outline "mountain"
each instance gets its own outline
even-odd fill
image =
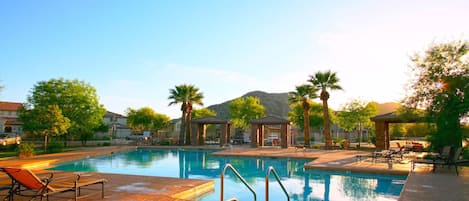
[[[252,91],[240,97],[252,96],[259,98],[261,103],[265,107],[267,116],[275,116],[279,117],[286,118],[289,111],[290,111],[288,99],[288,93],[269,93],[261,91]],[[228,104],[235,99],[218,104],[209,106],[207,108],[216,112],[218,118],[225,119],[229,119],[229,113]],[[379,114],[383,114],[396,111],[400,104],[393,102],[388,102],[386,103],[378,103]]]
[[[251,96],[256,97],[260,99],[260,103],[265,106],[266,112],[265,110],[267,116],[275,116],[279,117],[286,118],[289,111],[288,93],[268,93],[261,91],[252,91],[240,97],[244,97]],[[229,113],[228,104],[234,100],[234,99],[219,104],[208,106],[208,108],[216,112],[218,118],[225,119],[229,119]]]
[[[378,103],[379,115],[382,114],[384,114],[396,111],[400,106],[400,103],[392,102],[388,102],[386,103]]]

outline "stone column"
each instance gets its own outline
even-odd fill
[[[258,125],[256,124],[251,124],[251,147],[257,148],[258,146]]]
[[[198,124],[198,145],[202,146],[205,145],[206,129],[205,130],[206,126],[205,124]]]
[[[226,129],[226,138],[228,143],[231,144],[231,137],[230,128],[230,124],[226,123],[227,124],[224,124],[226,128],[225,131]]]
[[[227,125],[225,124],[221,124],[220,128],[221,132],[220,137],[220,146],[224,146],[222,145],[227,144]]]
[[[198,145],[198,136],[200,135],[199,130],[200,124],[193,123],[191,127],[192,131],[191,132],[191,145]]]
[[[387,149],[386,148],[385,141],[386,137],[385,132],[385,122],[381,121],[377,121],[375,122],[376,136],[376,149],[381,150]]]
[[[258,124],[258,146],[264,146],[264,125],[262,124]]]
[[[390,139],[389,128],[389,124],[388,122],[384,122],[385,138],[385,149],[389,149],[390,147]]]
[[[281,147],[284,148],[288,148],[288,141],[287,128],[287,124],[285,123],[283,124],[281,124],[280,129],[281,143]]]

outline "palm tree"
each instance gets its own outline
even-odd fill
[[[319,89],[314,86],[306,84],[303,85],[297,86],[296,87],[296,91],[292,92],[289,93],[289,102],[293,103],[297,103],[301,104],[303,109],[304,129],[304,145],[309,147],[310,145],[310,128],[309,115],[310,105],[308,101],[311,99],[318,98],[317,94],[318,90]]]
[[[203,93],[199,92],[199,88],[198,88],[193,85],[183,84],[181,85],[175,86],[175,89],[170,89],[170,95],[167,99],[173,100],[168,104],[171,105],[181,103],[182,118],[181,119],[181,127],[179,137],[179,145],[184,145],[184,137],[185,139],[185,144],[190,146],[191,142],[191,127],[190,123],[191,119],[191,115],[193,104],[202,105]]]
[[[330,130],[330,122],[328,110],[328,104],[327,102],[329,98],[329,94],[328,89],[333,90],[342,90],[342,88],[339,84],[339,78],[337,77],[335,72],[332,72],[329,70],[324,72],[319,71],[314,74],[314,76],[310,74],[310,78],[308,81],[310,82],[319,89],[321,90],[320,96],[320,100],[322,100],[323,104],[324,129],[325,140],[326,142],[326,147],[328,147],[332,146],[332,142]]]

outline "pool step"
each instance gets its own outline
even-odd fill
[[[236,198],[231,198],[229,199],[225,201],[240,201]]]

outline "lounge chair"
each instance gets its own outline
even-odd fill
[[[36,174],[27,169],[15,168],[11,168],[3,167],[5,168],[0,168],[0,170],[4,172],[11,178],[12,182],[8,197],[8,200],[14,200],[13,197],[15,195],[27,196],[32,197],[31,200],[33,200],[39,197],[43,200],[44,196],[48,201],[49,195],[60,193],[73,191],[75,194],[75,200],[79,199],[81,188],[87,186],[97,184],[101,184],[101,199],[104,198],[104,184],[106,181],[105,179],[101,179],[89,178],[82,177],[78,174],[73,178],[69,179],[65,179],[53,178],[53,173],[50,174],[50,176],[43,179],[38,178]]]
[[[360,161],[364,158],[372,158],[373,162],[374,162],[378,159],[385,159],[389,161],[390,160],[392,160],[392,157],[393,151],[389,150],[383,150],[381,151],[376,151],[370,154],[364,155],[356,155],[357,160]]]
[[[388,162],[392,162],[395,158],[399,158],[401,161],[403,158],[403,156],[406,150],[404,146],[400,146],[399,142],[398,144],[397,142],[397,148],[387,150],[377,151],[367,155],[356,155],[356,157],[360,162],[362,158],[372,158],[374,163],[377,159],[384,159],[388,161]]]
[[[459,160],[459,158],[462,152],[462,147],[459,147],[455,152],[452,158],[450,157],[451,147],[447,146],[445,148],[444,146],[442,153],[439,155],[431,159],[416,159],[412,160],[411,166],[411,170],[412,172],[415,168],[416,164],[428,164],[433,165],[432,172],[436,172],[435,171],[437,165],[448,166],[449,169],[451,165],[455,166],[456,173],[458,174],[458,169],[457,165],[466,162],[465,160]]]

